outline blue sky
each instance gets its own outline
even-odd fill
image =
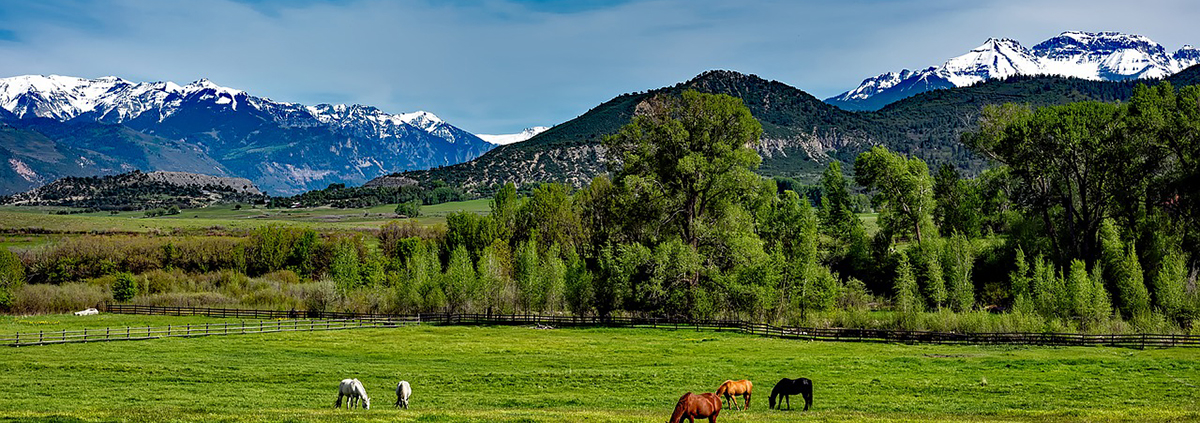
[[[934,65],[977,46],[989,37],[1009,37],[1029,46],[1066,30],[1121,31],[1146,35],[1173,51],[1185,44],[1200,44],[1200,9],[1189,0],[1161,1],[916,0],[912,1],[860,0],[825,1],[613,0],[554,1],[550,0],[394,0],[211,0],[116,0],[112,1],[42,0],[0,2],[0,75],[53,74],[92,77],[114,75],[136,81],[172,80],[181,84],[202,78],[277,100],[311,104],[326,102],[370,104],[395,113],[426,109],[464,129],[478,133],[510,133],[532,125],[551,125],[568,120],[619,94],[672,85],[710,69],[732,69],[784,82],[824,98],[855,87],[862,79],[887,71]]]

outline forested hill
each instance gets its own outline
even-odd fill
[[[993,80],[972,86],[932,91],[905,99],[873,112],[849,112],[830,105],[801,90],[776,81],[730,71],[708,71],[687,82],[642,93],[623,94],[524,142],[500,147],[472,161],[434,169],[396,174],[423,182],[438,180],[484,193],[497,183],[512,182],[519,184],[559,180],[579,187],[603,170],[601,140],[630,121],[638,104],[656,94],[675,94],[691,88],[701,92],[726,94],[741,98],[765,129],[759,151],[764,160],[759,172],[769,176],[789,176],[811,181],[832,159],[848,162],[871,145],[884,145],[893,150],[915,155],[935,166],[946,161],[971,172],[980,170],[986,164],[958,141],[960,133],[974,127],[984,105],[1016,102],[1037,107],[1088,100],[1111,102],[1127,99],[1136,85],[1157,83],[1153,81],[1108,82],[1056,77],[1015,77],[1003,80]],[[1193,85],[1200,82],[1200,66],[1195,66],[1166,79],[1176,86]]]
[[[250,180],[243,178],[222,177],[182,172],[134,172],[100,177],[67,177],[27,192],[0,198],[0,204],[54,206],[70,207],[86,211],[95,210],[123,210],[178,209],[199,207],[217,203],[265,203],[268,198]]]

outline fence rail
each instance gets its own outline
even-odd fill
[[[1154,334],[1004,333],[963,333],[870,329],[785,327],[735,320],[693,320],[662,318],[557,316],[553,315],[507,315],[456,313],[441,313],[405,315],[311,311],[238,309],[107,304],[106,312],[121,314],[191,316],[204,316],[225,318],[289,319],[276,322],[265,322],[267,328],[276,329],[253,331],[265,323],[260,322],[219,330],[251,330],[243,333],[256,333],[280,331],[288,325],[299,325],[300,329],[286,330],[320,330],[365,327],[390,327],[407,324],[478,325],[547,325],[557,327],[591,326],[737,332],[777,338],[822,341],[923,344],[1085,346],[1108,346],[1130,348],[1200,347],[1200,335]],[[98,330],[91,330],[91,335],[77,331],[50,332],[53,336],[47,339],[59,342],[88,342],[101,339]],[[163,336],[155,331],[164,328],[138,328],[131,332],[127,331],[121,339],[150,339]],[[167,336],[196,336],[197,325],[190,325],[191,332],[180,332],[184,326],[166,327]],[[0,338],[0,344],[17,345],[37,345],[43,341],[26,342],[27,333],[22,333],[19,342],[12,337]],[[357,322],[358,326],[346,326],[348,322]]]
[[[309,331],[341,330],[348,329],[392,327],[420,323],[414,318],[399,318],[395,319],[336,319],[252,321],[173,325],[150,327],[116,327],[75,330],[21,332],[0,338],[0,344],[15,347],[70,343],[102,342],[204,336]]]

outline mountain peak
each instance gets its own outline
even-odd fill
[[[1097,80],[1118,80],[1166,77],[1200,62],[1200,52],[1188,45],[1171,55],[1162,46],[1145,36],[1111,31],[1098,32],[1076,31],[1065,31],[1028,49],[1015,40],[1006,38],[990,38],[966,54],[950,59],[941,65],[907,75],[889,72],[865,80],[856,88],[826,100],[832,104],[855,110],[873,110],[899,99],[932,89],[964,86],[995,78],[1004,78],[1017,75],[1052,75]]]

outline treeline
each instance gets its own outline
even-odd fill
[[[39,284],[91,280],[106,287],[116,272],[138,272],[139,295],[160,295],[174,290],[221,289],[226,299],[261,305],[270,292],[294,292],[280,303],[398,313],[423,311],[556,312],[604,316],[618,314],[706,318],[731,317],[790,324],[949,330],[1092,331],[1196,331],[1200,300],[1196,287],[1198,173],[1195,160],[1200,152],[1200,88],[1176,90],[1167,85],[1138,89],[1129,104],[1084,103],[1032,110],[1014,105],[988,109],[982,128],[963,139],[997,165],[975,178],[963,178],[952,165],[931,170],[925,161],[876,147],[856,157],[852,179],[836,161],[821,176],[819,189],[801,195],[795,182],[763,178],[753,172],[761,160],[751,147],[762,129],[737,98],[691,92],[648,100],[644,112],[604,143],[617,160],[607,165],[614,171],[575,191],[562,184],[543,184],[524,197],[509,183],[492,195],[490,214],[454,213],[443,226],[427,228],[411,222],[389,224],[376,233],[377,249],[361,234],[320,234],[315,231],[266,227],[243,238],[84,238],[23,256],[25,279]],[[210,282],[190,275],[221,270],[244,274],[240,282]],[[878,219],[871,228],[855,213],[865,208],[856,191],[868,192]],[[273,291],[254,290],[255,284],[277,288]]]
[[[337,208],[366,208],[385,204],[414,203],[429,205],[465,200],[469,198],[460,188],[447,185],[444,181],[434,181],[425,186],[418,185],[370,187],[347,187],[342,183],[331,184],[325,189],[310,191],[290,197],[274,197],[270,199],[269,206],[274,208],[331,206]]]

